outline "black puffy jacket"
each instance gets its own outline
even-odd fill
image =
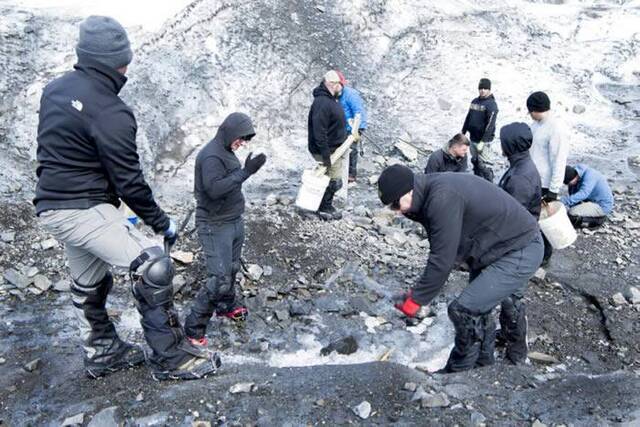
[[[240,137],[256,135],[250,118],[242,113],[232,113],[221,124],[214,138],[203,147],[196,157],[194,187],[194,191],[197,202],[196,221],[219,222],[228,222],[237,219],[245,212],[245,202],[242,190],[242,184],[249,176],[241,167],[240,161],[231,149],[231,143]]]
[[[324,159],[328,159],[333,151],[343,143],[347,139],[346,126],[346,121],[344,111],[338,99],[333,97],[323,82],[313,90],[314,102],[313,100],[308,117],[308,148],[311,153],[315,155],[321,155]]]
[[[495,132],[495,125],[498,112],[497,104],[493,95],[484,98],[478,97],[473,100],[471,104],[463,125],[462,132],[464,135],[469,130],[470,140],[474,142],[489,142],[493,141]]]
[[[532,133],[528,125],[524,123],[513,123],[501,128],[500,135],[502,151],[508,158],[510,166],[499,182],[499,186],[513,197],[537,219],[541,211],[542,195],[541,179],[537,169],[529,154],[529,149],[532,143]]]
[[[40,104],[37,142],[38,178],[34,202],[37,214],[47,210],[70,209],[87,209],[102,203],[110,203],[118,206],[121,199],[148,225],[158,233],[169,227],[169,218],[156,203],[141,170],[136,143],[137,124],[132,111],[117,95],[126,82],[126,77],[115,70],[98,62],[85,59],[74,66],[75,70],[49,83],[44,89]]]
[[[412,206],[405,216],[422,224],[427,231],[430,245],[430,251],[426,267],[413,289],[413,297],[420,305],[426,305],[435,297],[446,281],[451,270],[455,267],[466,263],[471,270],[479,270],[491,264],[509,252],[523,248],[531,242],[539,232],[537,221],[519,204],[510,196],[492,183],[473,175],[447,172],[430,174],[416,174],[414,184]]]
[[[467,170],[468,156],[466,155],[462,158],[456,158],[444,149],[439,149],[432,153],[429,157],[424,173],[426,174],[440,172],[464,172]]]

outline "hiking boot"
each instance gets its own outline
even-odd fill
[[[246,321],[248,315],[248,311],[246,307],[239,305],[233,305],[225,307],[216,311],[216,315],[221,317],[225,317],[238,322]]]
[[[193,345],[186,340],[178,347],[190,356],[185,358],[182,362],[174,368],[167,369],[166,367],[151,363],[152,376],[156,381],[171,380],[191,380],[204,378],[211,374],[215,374],[217,370],[221,365],[221,360],[217,352],[213,352],[198,346]]]
[[[87,376],[95,379],[121,370],[126,369],[140,365],[145,361],[145,356],[144,352],[140,346],[127,343],[119,339],[114,341],[114,345],[118,349],[111,349],[112,355],[107,359],[102,361],[94,359],[85,359],[84,363]]]
[[[324,207],[324,209],[321,208],[317,213],[320,218],[326,221],[338,220],[342,219],[342,213],[336,209],[332,206],[327,206],[329,207]]]
[[[191,345],[198,347],[207,347],[208,345],[208,339],[205,337],[199,338],[195,338],[187,337],[187,339]]]

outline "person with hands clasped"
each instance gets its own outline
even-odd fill
[[[501,317],[506,343],[506,358],[514,363],[523,362],[527,357],[525,309],[522,297],[530,279],[540,264],[543,254],[543,244],[536,220],[513,198],[501,189],[485,180],[471,174],[449,173],[415,174],[405,165],[393,165],[384,170],[378,180],[379,196],[383,204],[424,226],[428,234],[430,251],[426,267],[412,290],[404,293],[394,305],[406,316],[415,317],[421,307],[429,304],[437,295],[445,283],[452,269],[458,267],[470,270],[469,284],[448,307],[448,314],[455,328],[455,344],[447,363],[441,372],[446,373],[466,370],[494,363],[495,326],[491,310],[508,297],[515,300],[516,309],[502,312]]]
[[[191,343],[197,346],[207,346],[206,327],[214,312],[218,315],[237,321],[244,321],[249,311],[238,300],[235,289],[236,276],[240,269],[241,256],[244,239],[244,221],[242,216],[245,209],[245,201],[242,191],[242,184],[266,163],[266,154],[260,154],[254,157],[252,152],[247,156],[243,168],[235,152],[245,145],[256,135],[251,119],[245,114],[236,112],[229,115],[220,126],[214,138],[201,150],[196,159],[195,169],[196,225],[200,241],[205,257],[208,278],[196,295],[185,321],[185,331]]]

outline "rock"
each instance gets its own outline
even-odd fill
[[[412,401],[416,401],[421,400],[426,397],[430,395],[429,394],[425,392],[424,388],[422,386],[418,386],[413,395],[411,399]]]
[[[268,277],[272,276],[273,272],[273,268],[270,266],[264,266],[263,269],[263,275],[264,277]]]
[[[290,303],[289,311],[290,317],[301,316],[308,316],[311,312],[311,307],[309,304],[302,301],[295,300]]]
[[[37,274],[33,279],[34,284],[36,288],[40,289],[42,291],[46,291],[50,289],[51,287],[51,281],[45,276],[41,274]]]
[[[450,405],[450,401],[447,395],[443,393],[438,393],[432,394],[426,396],[422,398],[421,403],[422,408],[429,408],[446,407]]]
[[[139,392],[141,393],[138,393],[138,395],[136,395],[135,401],[138,402],[140,402],[144,400],[144,396],[143,392]]]
[[[371,412],[371,404],[367,401],[363,401],[358,405],[352,408],[353,412],[359,417],[362,419],[366,419],[370,416]]]
[[[373,175],[369,177],[368,180],[369,185],[376,185],[379,177],[379,175]]]
[[[57,247],[58,243],[55,239],[51,238],[40,242],[40,244],[43,250],[46,250],[51,249]]]
[[[196,420],[192,422],[192,427],[211,427],[211,422],[208,421]]]
[[[229,391],[231,394],[248,393],[252,392],[255,388],[255,384],[251,382],[248,382],[244,383],[237,383],[230,387]]]
[[[415,392],[417,388],[417,384],[412,382],[408,382],[404,384],[403,389],[407,391],[414,392]]]
[[[2,365],[6,363],[6,359],[2,357],[0,357],[0,365]]]
[[[169,416],[168,412],[161,412],[153,414],[147,416],[136,419],[134,425],[137,427],[142,427],[161,426],[168,425]]]
[[[4,232],[0,234],[0,240],[5,243],[10,243],[14,242],[15,238],[15,232]]]
[[[356,216],[363,217],[367,217],[369,216],[369,212],[367,208],[363,205],[357,205],[353,210],[353,215]]]
[[[450,110],[452,108],[452,104],[444,99],[442,98],[438,98],[437,101],[439,106],[441,110],[446,111]]]
[[[406,142],[400,141],[393,144],[407,160],[411,162],[418,160],[418,150]]]
[[[622,306],[627,304],[627,300],[621,292],[618,292],[612,296],[611,301],[614,306]]]
[[[39,272],[39,271],[38,267],[34,266],[32,266],[22,271],[26,274],[26,275],[28,278],[32,278],[38,274]]]
[[[63,427],[70,426],[83,425],[84,421],[84,413],[80,413],[78,414],[67,418],[62,422],[61,426]]]
[[[534,277],[540,280],[544,280],[546,276],[546,271],[544,268],[540,267],[541,268],[538,268],[534,274]]]
[[[265,204],[268,206],[272,206],[277,204],[278,202],[278,198],[276,194],[270,193],[265,199]]]
[[[17,271],[13,269],[9,269],[4,272],[3,278],[8,282],[19,289],[25,289],[32,282],[23,275]]]
[[[629,286],[626,290],[624,294],[625,297],[627,301],[631,304],[635,305],[640,304],[640,289],[634,286]]]
[[[275,311],[275,315],[278,321],[285,321],[290,319],[289,311],[288,310],[278,309],[276,310]]]
[[[41,362],[40,358],[37,358],[27,363],[23,366],[26,371],[29,372],[33,372],[39,368],[40,366],[40,362]]]
[[[324,13],[325,11],[325,7],[321,5],[316,5],[315,7],[319,12]]]
[[[262,276],[264,272],[263,268],[259,265],[255,264],[251,264],[247,266],[247,273],[246,273],[249,279],[253,281],[259,281]]]
[[[529,352],[528,355],[529,359],[536,362],[548,364],[552,364],[559,363],[558,359],[550,355],[544,353],[538,352]]]
[[[573,106],[573,113],[577,114],[581,114],[585,112],[586,111],[586,107],[580,104],[577,104]]]
[[[194,255],[192,252],[186,251],[175,251],[171,252],[171,258],[183,264],[187,265],[193,263],[194,259]]]
[[[187,282],[185,278],[182,274],[179,274],[174,277],[173,282],[173,286],[174,294],[179,292],[186,284],[186,282]]]
[[[626,220],[624,225],[625,229],[633,230],[638,229],[640,228],[640,223],[630,220]]]
[[[472,412],[470,417],[471,425],[475,426],[479,426],[485,424],[486,420],[486,417],[482,414],[476,411],[475,411],[473,412]]]
[[[531,427],[546,427],[548,426],[537,419],[531,424]]]
[[[332,342],[328,345],[321,349],[320,354],[323,356],[329,355],[331,352],[335,351],[339,354],[347,355],[355,353],[358,350],[359,346],[357,341],[352,335],[344,337]]]
[[[70,290],[70,283],[67,279],[62,279],[53,284],[53,288],[55,291],[60,292],[69,292]]]
[[[118,413],[117,415],[118,406],[112,406],[102,410],[95,415],[88,424],[87,427],[119,427],[119,422],[117,421]]]

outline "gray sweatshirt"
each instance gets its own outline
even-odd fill
[[[542,121],[534,121],[530,126],[533,136],[533,141],[530,151],[531,157],[540,175],[542,187],[548,189],[552,192],[558,194],[562,188],[565,169],[569,148],[569,136],[564,126],[550,115]]]

